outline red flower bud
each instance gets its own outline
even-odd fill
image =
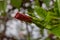
[[[32,22],[32,18],[24,14],[17,13],[15,17],[17,19],[22,20],[20,21],[30,22],[28,23]]]

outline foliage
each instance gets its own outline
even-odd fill
[[[50,10],[47,11],[42,9],[41,7],[37,6],[36,5],[35,10],[40,17],[44,18],[44,22],[43,20],[44,24],[43,24],[45,28],[49,29],[51,32],[59,37],[60,37],[60,31],[59,33],[60,29],[60,0],[56,0],[55,4],[54,5],[53,11],[51,11],[52,9],[49,11]],[[46,2],[48,1],[46,0],[45,0]],[[48,5],[47,4],[47,6],[48,6]],[[41,27],[41,26],[40,25],[40,27]]]
[[[11,4],[15,7],[20,8],[22,1],[23,0],[11,0]]]
[[[34,12],[35,10],[40,18],[36,18],[34,14],[34,13],[29,11],[28,14],[32,17],[33,21],[32,19],[33,23],[34,23],[39,27],[41,28],[45,28],[49,30],[54,34],[59,37],[60,37],[60,0],[56,0],[56,2],[54,4],[54,8],[50,10],[47,11],[45,10],[41,7],[40,8],[39,1],[37,0],[35,0],[35,3]],[[22,3],[22,0],[11,0],[11,4],[15,7],[19,9]],[[44,2],[44,4],[45,2],[48,8],[49,6],[49,4],[50,0],[43,0]],[[0,10],[5,8],[4,7],[3,5],[5,4],[2,2],[0,2]],[[29,9],[33,11],[31,8]],[[47,3],[47,1],[48,1],[48,2]],[[2,4],[1,5],[1,3],[2,3]]]

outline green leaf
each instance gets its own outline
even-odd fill
[[[57,3],[59,14],[60,17],[60,0],[56,0],[57,2]]]
[[[50,29],[53,27],[50,25],[46,25],[46,27],[44,28]]]
[[[39,1],[37,0],[35,0],[35,4],[36,6],[40,6]]]
[[[11,0],[12,7],[13,6],[17,8],[20,8],[22,1],[23,0]]]
[[[0,1],[0,11],[3,10],[4,10],[4,1]]]
[[[4,12],[6,8],[6,6],[7,0],[4,0],[0,1],[0,11],[3,11]]]
[[[60,37],[60,25],[57,26],[57,27],[51,30],[53,34],[54,34],[59,37]]]
[[[6,13],[3,13],[0,15],[5,17],[6,15]]]
[[[44,19],[46,16],[46,11],[42,8],[41,8],[38,0],[35,0],[35,8],[34,9],[37,13],[39,17],[40,15],[40,18]]]
[[[56,15],[60,17],[60,0],[56,0],[55,4],[54,5],[54,11],[56,14]]]
[[[50,0],[43,0],[43,1],[47,6],[48,8],[49,6]]]
[[[51,19],[51,12],[48,12],[45,20],[48,24],[49,23]]]
[[[38,6],[35,6],[35,10],[40,17],[44,19],[46,17],[47,13],[45,10]]]
[[[48,38],[44,39],[46,40],[50,40],[49,36]]]

